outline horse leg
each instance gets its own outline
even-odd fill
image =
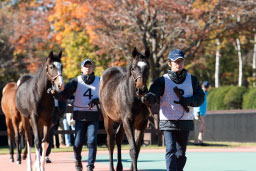
[[[41,164],[40,159],[40,140],[38,126],[38,120],[33,112],[30,117],[31,125],[34,135],[34,143],[36,150],[36,160],[34,164],[34,170],[37,169],[35,170],[40,171],[40,162]]]
[[[123,124],[121,123],[118,128],[116,134],[116,142],[118,150],[117,160],[117,164],[116,171],[122,171],[123,169],[121,155],[121,147],[124,136],[124,133]]]
[[[45,169],[44,170],[45,166],[45,161],[46,151],[48,147],[49,143],[48,144],[49,140],[49,136],[50,126],[48,125],[49,126],[44,126],[43,129],[43,136],[44,136],[42,140],[42,157],[41,166],[41,170],[44,171]],[[41,128],[40,124],[39,127],[40,128]]]
[[[14,156],[13,158],[14,152],[14,137],[13,133],[11,120],[10,120],[6,118],[7,131],[8,135],[8,141],[10,152],[10,162],[14,162]]]
[[[19,130],[18,126],[19,124],[17,120],[12,120],[13,127],[15,135],[15,141],[17,149],[17,159],[16,164],[21,164],[21,146],[20,139],[21,139],[20,137]]]
[[[104,116],[104,124],[107,135],[107,144],[109,153],[110,163],[110,171],[114,171],[113,160],[113,156],[114,144],[115,146],[114,141],[114,137],[115,139],[113,132],[113,126],[114,122],[109,118],[105,115]]]
[[[131,120],[129,119],[131,118],[125,117],[123,120],[123,126],[129,143],[130,147],[130,156],[132,160],[132,169],[130,170],[137,171],[137,160],[138,150],[135,142],[134,135],[134,126]],[[129,116],[128,114],[127,116]]]
[[[22,116],[21,119],[22,117],[22,124],[24,128],[26,142],[25,143],[27,147],[27,152],[28,156],[27,161],[27,171],[32,171],[32,167],[31,152],[32,138],[32,134],[30,124],[28,118],[26,118]]]
[[[22,137],[20,142],[21,144],[24,142],[22,142],[24,138],[25,140],[24,148],[23,157],[22,157],[24,161],[27,157],[27,143],[26,142],[27,140],[25,136],[25,129],[24,131],[25,127],[24,129],[22,122],[20,122],[19,129],[20,134],[23,138]]]
[[[140,153],[140,149],[142,144],[144,131],[145,130],[147,125],[147,120],[145,123],[141,124],[142,128],[143,129],[135,129],[135,140],[136,146],[138,150],[136,156],[137,157],[136,160],[137,162],[139,154]],[[131,165],[131,171],[133,167],[133,162]]]

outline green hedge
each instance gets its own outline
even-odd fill
[[[227,109],[242,109],[243,99],[245,92],[246,94],[247,88],[243,87],[232,86],[229,90],[225,96],[224,101],[224,105],[225,105]]]
[[[242,109],[243,105],[244,95],[247,91],[248,90],[244,87],[230,86],[224,86],[222,87],[216,88],[212,88],[209,93],[208,98],[208,110],[219,110],[238,109]]]
[[[243,109],[256,109],[256,88],[250,88],[249,90],[245,95],[243,101]]]

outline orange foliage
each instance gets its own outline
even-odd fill
[[[40,62],[35,59],[37,58],[25,58],[24,61],[26,64],[26,68],[30,73],[34,73],[38,71],[40,64]]]

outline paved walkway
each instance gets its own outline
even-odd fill
[[[240,147],[238,148],[210,148],[188,149],[187,154],[188,160],[184,170],[187,171],[255,171],[256,169],[255,158],[256,160],[256,148],[248,147]],[[142,171],[165,171],[165,149],[160,149],[158,150],[142,150],[139,157],[138,162],[138,168]],[[74,160],[72,152],[60,152],[56,153],[52,153],[50,157],[53,163],[49,164],[46,164],[45,171],[57,171],[57,169],[61,169],[61,171],[71,171],[75,170],[74,165]],[[9,162],[9,155],[0,155],[0,171],[26,171],[26,161],[22,161],[21,165]],[[95,171],[107,171],[109,167],[109,160],[107,151],[98,151],[96,160]],[[122,160],[125,171],[129,170],[131,161],[128,150],[123,150]],[[83,152],[83,166],[86,167],[87,152]],[[116,153],[113,158],[116,165]],[[32,155],[32,159],[34,159],[34,155]]]

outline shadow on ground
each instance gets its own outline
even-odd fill
[[[192,142],[188,142],[188,146],[200,146],[215,147],[233,147],[231,145],[223,144],[216,144],[208,143],[196,144]]]

